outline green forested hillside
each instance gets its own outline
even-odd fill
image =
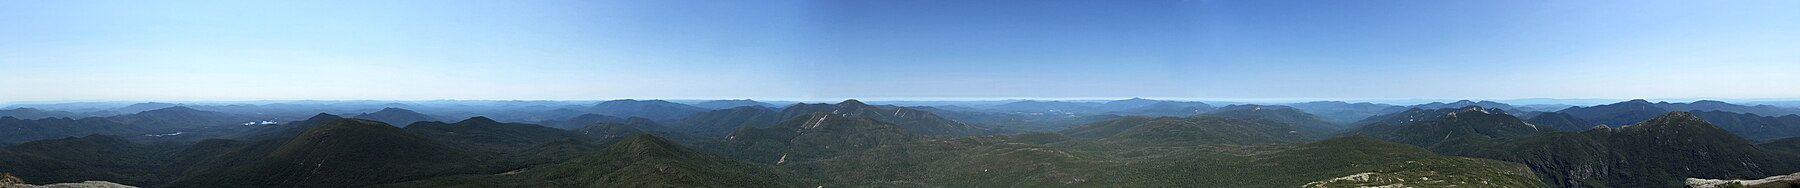
[[[426,180],[377,186],[375,187],[798,187],[809,185],[801,182],[801,178],[771,166],[734,160],[711,154],[695,151],[670,141],[650,135],[640,135],[627,138],[607,147],[602,151],[557,164],[526,168],[497,174],[448,176]]]

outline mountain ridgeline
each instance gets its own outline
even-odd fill
[[[1202,102],[1155,100],[1139,98],[1101,102],[1040,101],[1028,100],[1006,103],[987,108],[988,111],[1007,112],[1050,113],[1098,113],[1128,115],[1190,116],[1214,110],[1214,106]]]
[[[1497,140],[1521,137],[1547,132],[1534,124],[1528,123],[1497,108],[1483,108],[1479,106],[1468,106],[1461,108],[1449,108],[1428,110],[1415,108],[1403,112],[1369,118],[1359,128],[1348,131],[1344,134],[1367,136],[1437,150],[1448,149],[1459,149],[1473,143],[1485,143]]]
[[[824,112],[845,117],[865,118],[891,124],[916,134],[925,135],[960,136],[987,134],[993,133],[991,131],[952,120],[942,118],[932,113],[906,107],[886,106],[873,106],[853,99],[834,104],[796,104],[781,110],[781,117],[790,119],[797,117],[816,116],[816,113]]]
[[[1800,156],[1774,152],[1761,148],[1749,141],[1687,112],[1668,112],[1645,121],[1618,128],[1600,126],[1579,132],[1547,132],[1508,114],[1477,107],[1469,107],[1461,109],[1415,110],[1371,119],[1367,124],[1346,134],[1363,135],[1427,148],[1441,154],[1493,159],[1522,163],[1531,167],[1544,182],[1563,187],[1680,187],[1684,178],[1757,178],[1800,170],[1800,165],[1789,161],[1800,161]]]
[[[436,121],[440,118],[432,117],[428,115],[405,109],[399,108],[385,108],[378,111],[356,115],[352,118],[366,119],[380,121],[392,125],[403,126],[412,124],[417,122]]]
[[[1644,121],[1669,112],[1688,112],[1702,118],[1719,127],[1753,140],[1768,140],[1800,136],[1800,114],[1800,109],[1784,108],[1766,105],[1748,106],[1705,100],[1688,103],[1650,102],[1642,99],[1588,107],[1573,107],[1559,111],[1595,124],[1601,124],[1616,127]]]
[[[625,99],[602,102],[591,107],[587,111],[607,115],[626,117],[640,117],[660,121],[671,121],[683,118],[695,113],[706,111],[706,109],[687,105],[660,100],[637,100]]]

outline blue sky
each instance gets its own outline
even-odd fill
[[[797,100],[848,98],[909,99],[1069,98],[1288,99],[1515,98],[1800,98],[1800,10],[1800,1],[982,1],[953,0],[893,1],[657,1],[324,1],[282,2],[0,1],[0,101],[89,100],[450,99],[747,98]]]

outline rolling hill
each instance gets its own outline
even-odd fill
[[[669,124],[668,129],[693,134],[700,137],[721,138],[739,129],[748,127],[761,128],[773,125],[785,119],[780,112],[763,107],[755,106],[742,106],[699,113]]]
[[[454,176],[411,182],[377,186],[375,187],[800,187],[809,185],[790,173],[767,165],[738,161],[689,149],[673,142],[650,135],[639,135],[626,138],[600,152],[557,164],[518,170],[499,174]]]
[[[12,174],[22,179],[45,183],[66,182],[79,182],[93,180],[109,181],[137,185],[160,183],[171,176],[163,171],[170,162],[162,153],[180,147],[172,144],[141,144],[132,142],[117,136],[99,135],[34,141],[6,147],[0,150],[0,167],[0,172]]]
[[[103,118],[94,117],[78,119],[62,118],[21,119],[9,117],[0,117],[0,130],[5,130],[0,132],[0,143],[19,143],[40,140],[97,134],[118,135],[136,135],[149,133],[154,131],[141,127],[119,123]]]
[[[264,143],[249,144],[233,152],[216,156],[180,178],[166,185],[172,187],[216,186],[251,187],[352,187],[406,181],[446,175],[488,172],[505,169],[475,162],[461,151],[408,133],[404,130],[377,121],[358,119],[337,119],[312,127],[289,140],[271,140]]]
[[[1114,143],[1141,146],[1191,145],[1199,144],[1260,144],[1304,141],[1320,138],[1327,133],[1322,130],[1274,121],[1210,116],[1198,116],[1181,118],[1171,117],[1149,117],[1133,116],[1115,120],[1098,122],[1083,126],[1069,129],[1059,132],[1072,138],[1094,139],[1110,143]]]
[[[817,113],[825,113],[839,115],[845,117],[865,118],[886,123],[918,135],[935,136],[960,136],[992,134],[994,131],[973,126],[952,120],[942,118],[932,113],[907,107],[883,106],[872,106],[856,100],[851,99],[835,104],[798,104],[787,107],[780,112],[783,119],[791,119],[796,117],[813,116]]]
[[[807,116],[794,117],[767,128],[745,128],[731,134],[714,149],[734,158],[761,163],[779,164],[793,162],[820,160],[847,153],[888,145],[924,139],[925,138],[894,125],[867,117],[825,112],[815,112]]]
[[[556,128],[565,129],[575,129],[598,123],[621,123],[625,122],[626,118],[587,113],[570,118],[565,120],[548,122],[544,122],[543,125]]]
[[[405,132],[439,143],[451,145],[471,151],[497,153],[515,153],[534,146],[565,140],[583,140],[587,138],[575,132],[531,124],[511,123],[501,123],[485,117],[476,116],[455,123],[431,122],[420,122],[404,128]]]
[[[1331,123],[1323,117],[1302,111],[1296,108],[1285,106],[1253,105],[1232,105],[1230,106],[1222,107],[1210,112],[1202,114],[1208,116],[1229,117],[1234,118],[1256,120],[1264,120],[1293,125],[1305,129],[1311,129],[1310,132],[1323,133],[1329,133],[1347,129],[1335,123]]]

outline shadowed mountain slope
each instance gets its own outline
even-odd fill
[[[249,187],[351,187],[404,181],[445,175],[491,171],[499,168],[472,163],[472,158],[454,149],[408,133],[402,129],[376,121],[357,119],[339,119],[314,126],[289,140],[273,140],[263,144],[251,144],[242,149],[210,159],[188,175],[169,184],[172,187],[216,186]]]
[[[604,151],[557,164],[492,175],[453,176],[420,181],[378,186],[376,187],[797,187],[808,186],[790,173],[770,166],[733,160],[715,155],[695,151],[661,138],[650,135],[640,135],[627,138],[607,147]]]

